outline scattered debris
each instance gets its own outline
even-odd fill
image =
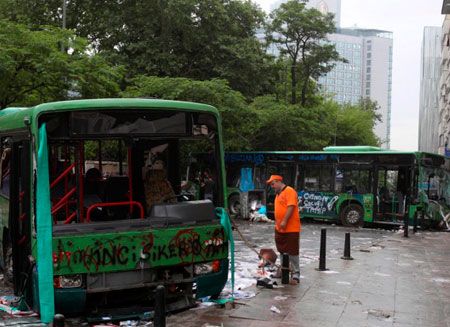
[[[449,279],[439,278],[433,278],[432,281],[439,283],[450,283],[450,280]]]
[[[337,281],[336,283],[338,284],[345,285],[351,285],[351,282],[341,281]]]
[[[259,261],[258,267],[274,266],[278,257],[274,250],[269,248],[262,248],[259,253],[260,263]]]
[[[234,292],[234,299],[248,299],[252,298],[256,296],[256,293],[251,291],[246,291],[238,290]]]
[[[390,277],[391,275],[383,273],[377,272],[375,272],[374,275],[384,277]]]
[[[259,278],[257,281],[256,286],[262,286],[264,288],[273,289],[275,284],[276,285],[277,285],[276,281],[273,281],[269,278]]]
[[[276,296],[275,295],[274,300],[279,301],[283,301],[288,299],[288,296]]]
[[[383,319],[387,319],[391,318],[392,314],[393,313],[377,309],[369,309],[367,313],[370,315],[374,316],[374,317]]]
[[[271,306],[270,311],[274,312],[278,314],[279,314],[282,312],[275,306]]]

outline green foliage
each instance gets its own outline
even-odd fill
[[[330,104],[335,114],[335,125],[336,137],[335,144],[343,146],[348,145],[367,145],[378,146],[380,142],[373,131],[376,121],[376,111],[368,110],[361,105],[363,101],[359,104],[355,105],[346,105],[340,106],[334,103],[330,102]],[[373,106],[377,104],[372,102]]]
[[[216,106],[221,112],[226,150],[319,150],[328,145],[375,145],[380,142],[373,133],[373,127],[380,118],[377,104],[365,98],[356,105],[341,105],[325,99],[319,94],[315,80],[329,72],[337,61],[345,61],[326,40],[326,35],[334,31],[333,17],[305,7],[305,1],[289,0],[272,12],[270,21],[266,24],[265,15],[253,2],[245,0],[104,0],[100,1],[82,0],[67,1],[67,27],[71,30],[62,30],[61,0],[0,0],[0,35],[0,108],[10,105],[31,105],[42,102],[78,97],[86,98],[123,96],[134,97],[150,97],[200,102]],[[282,55],[276,62],[264,50],[271,43],[277,45]],[[262,44],[256,37],[256,31],[266,25],[268,44]],[[87,154],[95,157],[95,147],[88,147]],[[105,146],[108,153],[117,148]]]
[[[81,38],[74,36],[72,32],[48,26],[43,26],[37,30],[31,30],[23,25],[0,19],[0,82],[0,109],[10,105],[32,105],[43,102],[66,99],[69,95],[68,90],[83,97],[115,96],[119,90],[118,84],[122,77],[121,68],[112,68],[99,56],[86,54],[87,42]],[[70,49],[70,53],[61,49]]]
[[[289,62],[291,74],[291,104],[297,104],[297,84],[300,84],[301,95],[300,102],[302,106],[307,105],[307,100],[308,88],[310,84],[310,78],[316,79],[330,71],[334,66],[336,61],[343,60],[336,51],[334,45],[324,43],[326,40],[326,35],[335,31],[335,27],[332,14],[323,15],[317,10],[313,8],[307,9],[305,0],[290,0],[285,3],[283,3],[276,9],[270,15],[271,20],[268,24],[266,30],[268,42],[277,45],[282,56],[289,58]]]
[[[273,60],[265,51],[262,44],[257,39],[255,33],[264,23],[265,13],[251,1],[231,0],[125,0],[121,1],[113,0],[92,1],[88,0],[67,1],[67,28],[73,29],[77,35],[88,38],[95,46],[97,51],[107,56],[108,60],[118,65],[125,65],[127,69],[127,77],[133,77],[140,74],[158,76],[183,77],[201,80],[206,80],[216,78],[227,79],[231,87],[250,97],[271,91],[275,74],[272,68]],[[24,21],[35,26],[50,24],[60,27],[62,23],[61,1],[23,0],[16,0],[19,11],[28,13]],[[9,14],[10,19],[19,15]]]
[[[251,111],[247,107],[244,97],[240,92],[232,90],[226,80],[215,79],[207,81],[197,81],[184,78],[163,78],[152,76],[138,76],[130,81],[130,86],[121,94],[126,97],[149,97],[174,100],[192,101],[209,104],[217,107],[221,114],[223,123],[225,146],[227,150],[236,150],[251,149],[251,136],[254,129],[254,118]]]
[[[311,107],[301,108],[297,105],[292,105],[277,101],[274,96],[257,97],[250,106],[255,113],[255,119],[258,124],[257,128],[253,134],[252,144],[254,150],[320,150],[324,147],[332,144],[341,145],[377,145],[378,141],[373,132],[373,127],[376,122],[372,111],[364,109],[359,105],[354,106],[348,105],[341,106],[332,101],[324,101]]]
[[[257,131],[253,136],[254,150],[320,150],[329,144],[332,137],[332,118],[330,110],[325,106],[321,105],[308,108],[300,108],[299,105],[292,105],[277,101],[272,97],[262,97],[255,99],[251,106],[259,122],[259,127]]]

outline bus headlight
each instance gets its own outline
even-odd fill
[[[74,275],[60,276],[54,277],[54,287],[57,288],[77,288],[82,286],[82,276],[78,274],[79,275]]]
[[[214,272],[218,272],[220,269],[220,261],[218,260],[213,260],[215,261],[205,263],[195,264],[194,267],[194,274],[197,275],[202,275]]]

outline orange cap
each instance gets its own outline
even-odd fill
[[[268,184],[272,183],[274,181],[279,180],[277,181],[282,181],[283,179],[283,177],[279,175],[271,175],[269,179],[265,182]]]

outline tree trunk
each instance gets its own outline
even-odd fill
[[[296,96],[297,77],[296,74],[296,67],[295,60],[294,62],[291,66],[291,88],[292,86],[291,93],[291,104],[296,104],[297,101]]]
[[[301,95],[301,105],[304,106],[306,105],[306,101],[307,89],[309,81],[309,76],[307,76],[303,82],[302,84]]]

